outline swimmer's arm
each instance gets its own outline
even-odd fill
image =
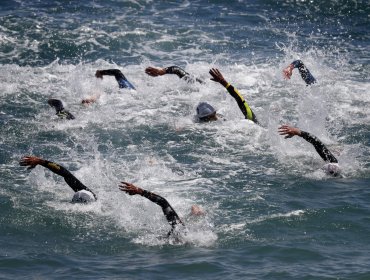
[[[308,132],[302,131],[301,130],[301,134],[299,136],[301,137],[313,145],[315,149],[324,161],[332,163],[338,163],[338,161],[335,157],[329,150],[318,138],[313,135],[309,134]]]
[[[65,168],[62,166],[56,163],[42,159],[42,158],[31,156],[26,156],[28,157],[23,157],[20,162],[21,167],[22,166],[28,166],[28,169],[32,169],[38,165],[40,165],[48,169],[54,173],[58,175],[63,177],[67,184],[76,192],[81,190],[85,190],[90,191],[94,196],[96,200],[96,195],[88,188],[84,185],[73,175]]]
[[[137,194],[147,198],[148,199],[161,207],[165,216],[167,220],[171,225],[172,226],[174,226],[179,223],[183,224],[183,223],[175,211],[172,207],[168,202],[167,200],[160,196],[137,187],[132,184],[125,182],[121,182],[121,185],[119,185],[120,190],[125,192],[129,194],[130,195],[135,195]]]
[[[99,78],[103,79],[103,76],[106,75],[114,76],[120,88],[124,88],[135,89],[135,88],[127,79],[122,72],[118,69],[109,69],[105,70],[97,70],[95,74],[96,77]]]
[[[95,74],[96,78],[100,78],[102,79],[104,75],[115,76],[116,80],[119,81],[121,79],[126,79],[126,78],[123,74],[119,69],[108,69],[106,70],[97,70]]]
[[[298,68],[298,70],[302,78],[305,82],[308,85],[312,84],[316,82],[316,80],[313,76],[308,69],[301,60],[295,60],[287,67],[283,70],[284,75],[285,79],[290,79],[294,68]]]
[[[212,68],[209,73],[210,73],[212,77],[211,80],[212,80],[219,83],[225,87],[233,98],[235,99],[239,107],[246,119],[248,119],[258,124],[258,122],[255,115],[243,97],[231,84],[226,81],[221,73],[218,69]]]
[[[308,133],[309,132],[301,131],[300,129],[296,128],[286,125],[282,125],[278,130],[280,135],[285,135],[285,138],[290,138],[296,135],[301,137],[313,145],[315,149],[323,160],[329,162],[333,163],[337,163],[338,161],[335,157],[320,140],[316,137]]]
[[[173,74],[177,75],[180,79],[183,78],[187,81],[189,82],[194,81],[194,78],[189,75],[191,74],[188,73],[183,69],[177,66],[169,66],[171,67],[161,68],[147,67],[145,70],[146,74],[147,74],[154,77],[159,76],[161,76],[167,74]],[[201,79],[195,78],[196,81],[200,83],[205,83]]]

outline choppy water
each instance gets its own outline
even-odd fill
[[[171,1],[17,1],[3,0],[0,4],[0,121],[1,125],[0,144],[0,277],[6,279],[91,278],[146,279],[194,278],[212,279],[370,279],[370,244],[370,164],[369,95],[370,51],[369,46],[370,6],[368,1]],[[40,167],[30,172],[18,165],[19,158],[30,153],[62,164],[97,193],[99,200],[91,205],[76,205],[69,203],[73,193],[61,178]],[[159,207],[141,197],[131,197],[119,191],[117,185],[122,179],[164,196],[186,221],[188,233],[178,243],[159,238],[167,232],[169,227]],[[343,178],[329,178],[320,171],[322,161],[310,145],[300,139],[285,140],[277,134],[277,127],[284,123],[295,125],[318,136],[337,155],[343,170]],[[208,80],[210,67],[218,67],[227,79],[245,96],[263,126],[258,126],[244,119],[235,102],[220,85]],[[206,84],[188,84],[174,76],[150,77],[144,73],[145,67],[179,65],[189,72],[206,80]],[[291,81],[282,80],[282,69],[296,58],[302,59],[319,82],[307,88],[295,70]],[[212,103],[227,120],[206,124],[193,123],[195,107],[201,101]],[[137,91],[119,90],[112,76],[98,81],[94,76],[96,69],[119,68],[136,87]],[[59,120],[46,102],[49,97],[59,98],[76,117],[74,121]],[[190,206],[196,203],[203,207],[208,215],[195,220],[187,218]],[[80,105],[81,99],[92,94],[101,94],[99,101],[88,109]]]

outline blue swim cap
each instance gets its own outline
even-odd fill
[[[197,111],[197,117],[200,119],[208,117],[216,113],[216,110],[209,104],[205,102],[200,102],[202,103],[199,103],[196,109]]]

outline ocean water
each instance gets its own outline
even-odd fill
[[[182,1],[118,0],[96,1],[1,0],[0,5],[0,263],[0,279],[370,279],[370,94],[370,2],[363,0],[328,0]],[[62,178],[41,167],[29,171],[17,164],[23,155],[35,155],[62,164],[98,195],[99,201],[86,205],[70,204],[73,192]],[[127,181],[165,197],[186,222],[186,231],[177,240],[163,238],[170,228],[159,207],[139,195],[133,197],[117,190],[120,181]],[[323,162],[311,145],[300,138],[285,139],[277,134],[277,128],[282,124],[294,125],[319,137],[339,159],[343,175],[339,178],[328,177],[320,169]],[[223,87],[209,80],[209,68],[217,67],[246,99],[257,116],[261,126],[244,119],[235,102]],[[154,78],[144,74],[147,66],[163,67],[177,64],[193,75],[206,80],[205,84],[190,84],[171,75]],[[307,88],[295,69],[291,80],[283,80],[282,69],[299,57],[319,82]],[[194,123],[195,108],[200,101],[208,101],[224,116],[224,120],[206,124]],[[119,90],[114,77],[94,78],[95,70],[119,68],[138,90]],[[61,99],[68,110],[76,116],[74,121],[60,120],[46,102],[49,97]],[[196,219],[189,217],[190,206],[198,203],[207,214]],[[82,107],[81,99],[94,94],[101,96],[95,105]]]

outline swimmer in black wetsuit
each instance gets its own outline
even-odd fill
[[[235,88],[231,84],[226,82],[220,71],[217,69],[211,69],[209,73],[212,75],[211,80],[221,83],[228,91],[232,97],[236,100],[239,107],[246,119],[251,120],[257,124],[258,122],[255,115],[245,100]],[[194,81],[193,77],[183,69],[177,66],[171,66],[166,68],[158,68],[150,67],[146,68],[145,72],[149,75],[154,77],[161,76],[167,74],[174,74],[181,78],[185,79],[187,81]],[[220,116],[213,107],[213,106],[206,102],[202,102],[198,104],[196,109],[197,113],[196,117],[198,122],[206,122],[213,121],[217,120]],[[205,82],[199,79],[194,79],[201,84]]]
[[[285,138],[290,138],[296,135],[301,137],[313,145],[315,149],[320,156],[327,164],[322,169],[327,173],[336,176],[340,174],[340,169],[338,165],[338,161],[335,157],[321,141],[316,137],[308,133],[297,128],[286,125],[282,125],[278,130],[280,135],[285,135]]]
[[[194,81],[198,82],[202,84],[204,83],[204,81],[198,78],[196,78],[192,76],[183,69],[177,66],[169,66],[171,67],[161,68],[147,67],[145,70],[146,74],[147,74],[154,77],[161,76],[167,74],[173,74],[177,75],[180,79],[183,79],[188,82],[194,82]]]
[[[38,157],[32,156],[25,156],[20,161],[20,166],[28,166],[28,169],[34,169],[38,164],[48,169],[54,173],[63,177],[65,181],[75,192],[73,197],[72,202],[85,202],[83,203],[94,201],[98,198],[89,188],[84,185],[74,176],[66,169],[64,167],[57,164],[53,162],[48,161]]]
[[[76,118],[68,111],[63,107],[63,103],[60,100],[56,99],[50,99],[49,98],[48,103],[51,107],[54,107],[56,111],[56,115],[60,118],[65,118],[68,120],[72,120]]]
[[[170,236],[173,232],[178,224],[184,225],[184,224],[179,217],[176,212],[168,202],[167,200],[160,196],[137,187],[132,184],[125,182],[121,182],[121,185],[119,185],[119,189],[129,194],[130,195],[135,195],[137,194],[147,198],[148,199],[161,207],[164,214],[168,222],[171,226],[171,230],[168,232],[167,236]]]
[[[105,75],[114,76],[117,82],[118,82],[119,88],[123,88],[134,89],[135,91],[135,88],[127,79],[122,72],[118,69],[109,69],[107,70],[97,70],[95,75],[97,79],[98,78],[103,79],[104,74]]]
[[[298,70],[303,80],[305,81],[306,85],[310,85],[316,83],[316,80],[305,65],[303,63],[301,60],[295,60],[287,67],[283,70],[283,72],[285,79],[290,79],[294,68],[298,68]]]
[[[257,124],[259,124],[255,115],[243,97],[231,84],[226,81],[221,73],[218,69],[212,68],[209,72],[212,76],[211,80],[212,80],[219,83],[225,87],[230,94],[236,101],[239,107],[246,119],[250,120]]]

